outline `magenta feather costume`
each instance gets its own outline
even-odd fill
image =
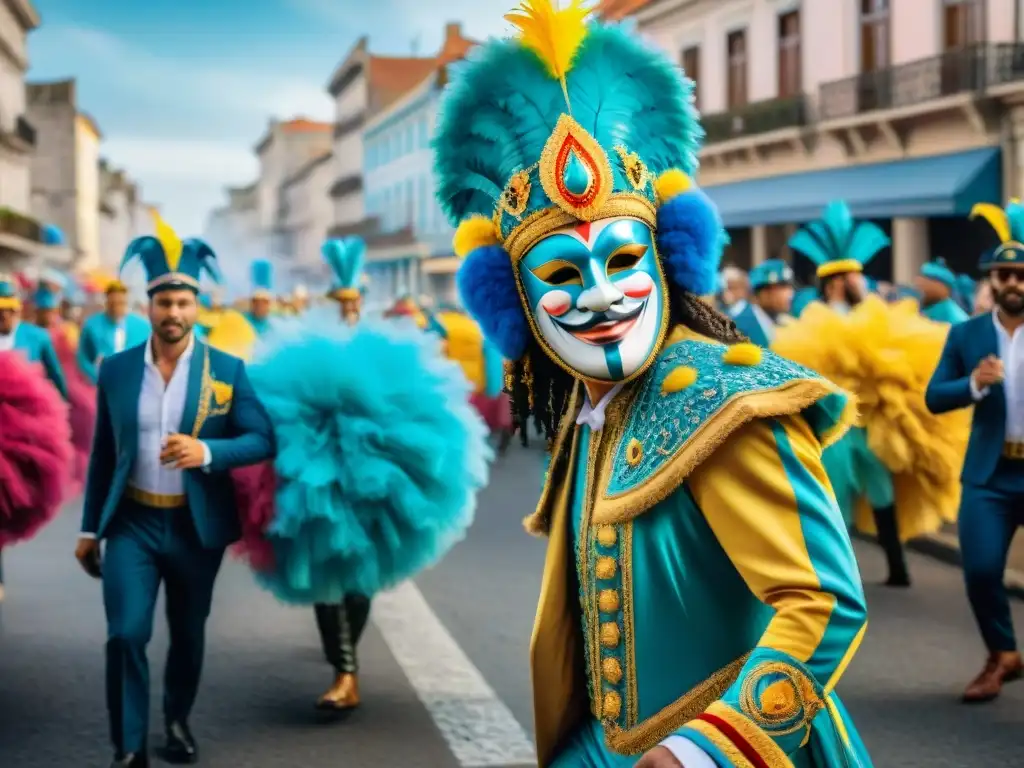
[[[57,514],[68,493],[70,477],[69,470],[73,456],[67,406],[38,364],[28,362],[18,351],[0,352],[0,498],[0,548],[32,537]]]
[[[70,411],[71,438],[74,451],[72,466],[70,495],[76,495],[83,490],[93,438],[96,416],[96,388],[82,373],[78,366],[75,346],[71,341],[64,326],[64,321],[58,321],[49,328],[50,336],[63,371],[67,390]]]

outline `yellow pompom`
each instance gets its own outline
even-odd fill
[[[694,184],[691,179],[684,171],[677,169],[670,169],[660,175],[655,182],[655,187],[659,202],[659,204],[663,204],[676,197],[690,190]]]
[[[456,256],[463,258],[475,249],[486,246],[498,244],[499,240],[492,220],[482,215],[474,215],[462,221],[458,227],[453,238],[453,249]]]
[[[749,366],[754,366],[760,363],[762,359],[762,349],[753,343],[745,342],[732,345],[726,351],[723,356],[723,362],[730,365]]]
[[[698,373],[696,369],[688,366],[679,366],[669,373],[664,380],[662,384],[661,391],[662,395],[678,392],[687,388],[695,383],[698,377]]]

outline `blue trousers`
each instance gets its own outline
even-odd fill
[[[1024,462],[1003,459],[989,484],[982,486],[964,485],[958,524],[964,576],[969,600],[984,641],[989,651],[1012,651],[1017,649],[1008,596],[1004,582],[1008,551],[1018,527],[1024,524]]]
[[[146,649],[152,635],[155,608],[161,581],[164,585],[170,645],[165,671],[163,705],[166,721],[186,721],[195,700],[203,662],[205,626],[210,611],[214,584],[225,550],[202,548],[187,509],[152,509],[130,502],[123,503],[107,533],[103,564],[103,593],[108,629],[106,649],[106,690],[112,742],[119,755],[146,750],[149,715],[149,671]]]

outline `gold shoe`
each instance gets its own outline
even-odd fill
[[[317,700],[317,709],[336,710],[348,710],[357,707],[360,703],[360,696],[357,675],[350,673],[339,674],[331,688]]]

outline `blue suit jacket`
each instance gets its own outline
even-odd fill
[[[14,348],[22,352],[29,361],[41,363],[48,379],[52,382],[64,399],[68,399],[67,387],[62,367],[55,351],[49,332],[37,326],[23,322],[19,322],[15,331]]]
[[[765,348],[769,347],[771,342],[760,323],[751,304],[747,303],[743,308],[733,319],[738,328],[752,343]]]
[[[185,489],[196,530],[204,547],[221,548],[237,540],[241,533],[229,469],[261,462],[275,454],[273,427],[248,378],[242,361],[196,340],[180,432],[198,438],[208,445],[212,460],[208,468],[185,471]],[[97,419],[83,508],[82,531],[102,538],[118,508],[130,478],[137,453],[138,431],[138,403],[143,379],[145,345],[139,345],[104,360],[99,373]]]
[[[77,354],[77,361],[80,369],[94,384],[98,381],[98,360],[115,355],[115,337],[116,325],[104,312],[89,318],[84,324],[81,332]],[[145,342],[150,335],[150,323],[136,314],[129,314],[124,318],[125,330],[125,350]]]
[[[999,354],[999,345],[993,316],[988,313],[951,326],[939,363],[926,390],[926,405],[934,413],[943,413],[974,405],[972,427],[961,478],[965,484],[982,485],[989,482],[1001,457],[1005,436],[1006,402],[1003,384],[993,385],[985,398],[975,404],[970,392],[970,376],[979,362],[987,356]]]

